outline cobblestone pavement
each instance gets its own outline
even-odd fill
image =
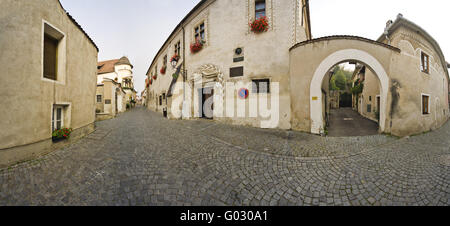
[[[381,135],[365,137],[343,138],[325,138],[303,133],[232,126],[203,120],[189,121],[171,121],[164,119],[158,114],[142,109],[135,109],[114,119],[97,123],[97,131],[79,142],[35,160],[0,170],[0,205],[284,205],[450,205],[450,122],[439,130],[422,135],[401,139]]]

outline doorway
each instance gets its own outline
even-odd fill
[[[199,104],[199,113],[200,118],[209,119],[213,119],[214,105],[214,89],[211,87],[206,87],[198,90],[199,94]]]

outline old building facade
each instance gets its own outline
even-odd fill
[[[167,112],[168,117],[181,118],[180,111],[184,118],[200,118],[205,117],[240,125],[249,125],[259,127],[272,127],[290,129],[290,105],[288,89],[280,89],[278,107],[274,107],[280,114],[279,122],[274,125],[260,126],[264,119],[260,114],[250,115],[249,103],[255,96],[251,91],[242,103],[246,111],[242,113],[245,117],[239,117],[237,113],[223,117],[216,117],[215,113],[226,115],[227,108],[241,109],[236,102],[240,99],[237,94],[239,89],[253,90],[251,82],[269,85],[273,83],[279,83],[281,87],[288,87],[289,81],[289,47],[296,43],[310,38],[309,11],[307,1],[289,0],[280,1],[240,0],[203,0],[191,11],[175,29],[152,62],[147,73],[150,84],[147,93],[147,104],[150,109],[161,112]],[[266,31],[254,32],[249,24],[264,16],[268,24]],[[209,113],[202,107],[209,96],[214,99],[214,115]],[[218,85],[223,89],[228,81],[236,84],[234,92],[224,93],[213,86]],[[171,62],[175,55],[180,56],[173,69]],[[196,40],[203,43],[200,51],[195,49]],[[265,92],[270,100],[271,91]],[[185,81],[186,85],[175,85]],[[199,82],[201,88],[196,87]]]
[[[98,49],[94,43],[71,16],[64,9],[58,0],[25,1],[3,0],[0,9],[0,18],[4,18],[0,24],[1,35],[0,42],[0,65],[2,65],[2,74],[0,78],[0,84],[4,85],[0,91],[1,101],[0,115],[2,119],[0,123],[0,166],[2,166],[29,159],[35,156],[46,153],[64,144],[52,144],[52,131],[61,128],[70,128],[74,130],[71,137],[72,141],[89,133],[94,130],[95,111],[96,71]]]
[[[124,56],[123,58],[99,62],[97,66],[98,70],[97,81],[96,105],[97,119],[100,120],[109,119],[116,116],[118,113],[122,113],[132,106],[133,103],[136,98],[136,92],[134,88],[133,67],[128,58]]]
[[[370,102],[371,107],[378,104],[376,86],[379,86],[379,132],[400,136],[404,136],[421,133],[438,128],[444,124],[449,119],[448,100],[448,72],[443,54],[437,42],[424,30],[399,14],[395,22],[389,22],[383,35],[376,41],[354,36],[335,36],[316,39],[297,44],[290,49],[291,57],[290,77],[291,91],[292,123],[293,129],[315,133],[321,133],[325,128],[322,106],[327,94],[323,94],[321,88],[324,76],[329,70],[337,64],[350,61],[358,62],[366,67],[366,73],[376,75],[376,79],[365,84],[359,105],[361,107],[360,111],[364,116]],[[366,78],[374,78],[375,76],[366,75]],[[300,94],[295,90],[301,90]]]
[[[200,118],[204,117],[235,124],[269,128],[292,129],[322,135],[327,129],[326,118],[330,108],[329,71],[337,65],[346,62],[355,62],[364,68],[364,88],[356,96],[358,101],[356,110],[365,117],[379,122],[379,132],[402,136],[420,133],[438,128],[449,119],[448,88],[448,72],[444,57],[438,43],[424,30],[401,15],[394,21],[389,22],[383,35],[376,41],[354,36],[335,36],[312,39],[308,1],[292,0],[279,1],[265,0],[228,1],[220,0],[206,0],[200,2],[180,23],[157,54],[147,71],[148,79],[147,97],[148,108],[162,113],[170,118]],[[268,107],[279,111],[274,124],[261,123],[267,118],[248,109],[251,102],[262,93],[268,97]],[[267,28],[255,33],[251,24],[262,15],[267,17]],[[227,82],[233,82],[237,88],[226,93]],[[212,100],[212,109],[204,109],[205,100]],[[228,112],[229,108],[238,113],[231,116],[216,113]],[[272,101],[275,93],[279,93],[277,101]],[[260,89],[263,84],[271,84],[264,89]],[[245,113],[239,117],[240,110]]]

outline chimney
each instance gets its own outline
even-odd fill
[[[386,23],[386,29],[389,29],[390,27],[393,23],[393,21],[392,20],[388,20]]]

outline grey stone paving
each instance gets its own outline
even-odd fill
[[[328,130],[328,135],[334,137],[364,136],[374,135],[378,135],[378,125],[377,123],[365,118],[359,114],[351,108],[341,108],[339,109],[332,109],[330,112],[330,124]]]
[[[415,137],[400,139],[380,135],[354,138],[326,138],[302,133],[231,126],[203,120],[193,121],[168,121],[157,114],[143,109],[135,109],[112,120],[99,122],[95,133],[77,143],[38,159],[0,170],[0,205],[240,205],[450,205],[450,167],[447,163],[450,152],[450,122],[439,130]]]

